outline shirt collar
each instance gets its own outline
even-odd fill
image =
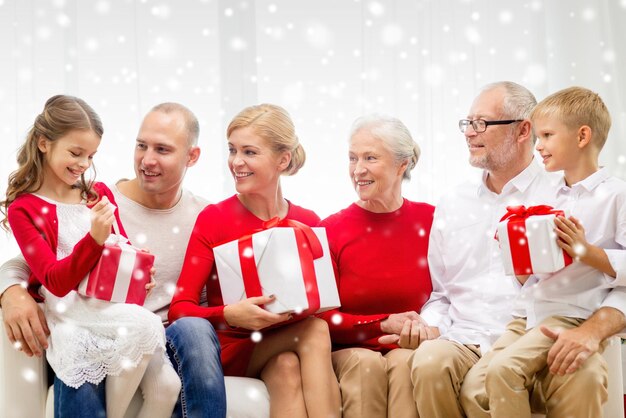
[[[586,178],[574,184],[570,187],[566,186],[564,177],[560,178],[558,189],[559,192],[573,189],[577,189],[582,188],[589,192],[592,191],[599,185],[608,179],[610,175],[607,167],[602,167],[597,171],[592,174]]]
[[[524,170],[504,185],[502,192],[508,192],[512,187],[523,193],[531,184],[535,178],[543,169],[540,165],[534,156],[530,163]],[[478,195],[480,196],[486,193],[493,193],[486,184],[488,172],[483,170],[482,180],[478,188]]]

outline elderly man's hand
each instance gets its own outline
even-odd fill
[[[43,350],[48,347],[47,337],[49,331],[43,311],[23,286],[16,285],[8,288],[2,295],[1,302],[4,325],[9,340],[14,346],[22,351],[30,357],[34,355],[39,356],[43,355]]]
[[[438,338],[440,334],[438,327],[433,327],[426,325],[423,321],[413,320],[406,320],[401,330],[400,334],[393,334],[381,336],[377,341],[381,344],[390,344],[397,343],[400,348],[415,349],[424,341]]]
[[[555,342],[548,354],[547,363],[550,370],[553,374],[562,376],[566,374],[575,372],[589,357],[598,351],[600,347],[601,339],[579,327],[565,330],[556,330],[541,325],[540,329],[544,335],[555,340]]]

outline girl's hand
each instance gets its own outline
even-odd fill
[[[91,226],[90,233],[93,238],[99,245],[103,245],[104,243],[111,233],[111,228],[115,219],[114,214],[115,206],[111,204],[106,196],[103,196],[101,200],[92,207],[91,212]]]
[[[155,278],[156,270],[154,266],[153,265],[150,269],[150,275],[151,281],[145,285],[145,288],[147,292],[147,297],[151,292],[157,285]],[[151,252],[147,249],[142,248],[141,251],[146,253],[150,253]]]
[[[257,305],[267,304],[275,300],[275,296],[268,296],[252,297],[224,307],[224,318],[228,325],[234,327],[239,327],[250,330],[259,330],[275,324],[289,320],[292,316],[288,313],[281,314],[271,313]]]
[[[153,265],[153,267],[151,267],[150,272],[151,281],[145,285],[146,290],[147,292],[147,296],[149,296],[151,292],[157,285],[155,278],[156,270]],[[147,250],[142,250],[142,251],[146,252],[150,252]]]
[[[148,296],[151,292],[157,285],[155,281],[154,280],[153,276],[151,273],[152,280],[148,283],[145,286],[146,291]]]

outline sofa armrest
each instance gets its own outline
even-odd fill
[[[622,370],[622,361],[621,338],[618,336],[612,336],[607,342],[603,355],[607,362],[608,370],[608,400],[604,407],[604,418],[615,417],[624,417],[624,412]]]
[[[2,310],[0,309],[0,403],[3,417],[14,418],[28,418],[44,416],[47,393],[47,367],[44,357],[28,357],[21,352],[14,349],[7,337],[2,316]]]

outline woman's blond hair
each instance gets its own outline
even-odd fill
[[[272,150],[276,153],[281,153],[286,151],[291,152],[291,160],[289,165],[282,174],[289,175],[296,174],[300,168],[304,165],[306,158],[306,154],[295,133],[295,128],[290,116],[286,110],[279,106],[271,104],[262,104],[251,106],[244,109],[236,115],[230,123],[227,129],[227,137],[230,137],[235,130],[250,127],[257,135],[266,140]]]

